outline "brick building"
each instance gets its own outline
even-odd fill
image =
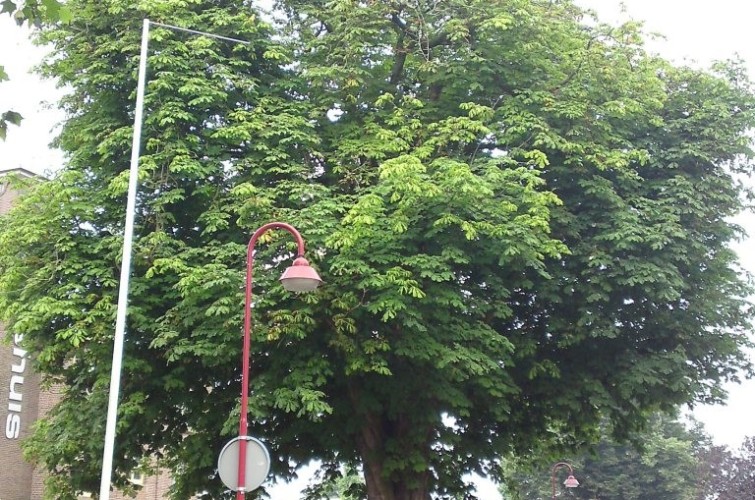
[[[0,438],[0,500],[42,500],[44,475],[23,459],[21,443],[30,433],[32,424],[52,408],[58,399],[58,394],[54,388],[48,391],[40,391],[40,377],[31,370],[30,354],[22,346],[22,337],[9,332],[0,324],[0,377],[0,419],[2,427]],[[172,482],[168,472],[156,468],[156,473],[149,476],[138,474],[132,476],[133,482],[142,487],[135,498],[116,493],[111,496],[114,500],[133,498],[140,500],[156,500],[165,498]],[[39,177],[23,169],[0,171],[0,214],[6,214],[21,193],[9,188],[8,183],[2,179],[9,174],[32,179]],[[91,498],[85,494],[79,498]]]

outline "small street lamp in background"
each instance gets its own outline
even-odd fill
[[[263,445],[255,439],[247,436],[248,426],[247,416],[248,405],[250,350],[252,321],[252,293],[254,250],[257,240],[267,231],[273,229],[284,229],[293,235],[297,243],[297,256],[290,267],[285,270],[280,280],[286,290],[296,292],[313,292],[322,282],[319,276],[304,257],[304,240],[296,229],[288,224],[280,222],[272,222],[262,226],[253,233],[247,248],[247,259],[242,364],[242,382],[239,436],[230,441],[221,452],[218,463],[218,470],[225,485],[236,492],[236,500],[243,500],[246,492],[257,488],[266,477],[269,467],[269,458]],[[247,467],[247,445],[252,444],[253,457]],[[254,476],[251,483],[247,489],[247,470]],[[230,473],[235,465],[236,471],[235,478]]]
[[[568,468],[569,472],[567,479],[563,483],[565,487],[570,488],[575,488],[579,486],[579,482],[577,480],[574,476],[573,470],[572,466],[568,463],[564,462],[558,462],[552,466],[551,474],[552,494],[552,500],[556,500],[556,473],[559,468],[564,467]]]

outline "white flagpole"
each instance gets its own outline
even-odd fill
[[[141,43],[132,145],[122,259],[116,320],[107,417],[99,500],[109,500],[112,475],[118,404],[122,366],[131,264],[138,178],[138,167],[139,163],[148,54],[149,29],[150,24],[171,29],[247,45],[248,41],[223,36],[191,29],[154,22],[144,19]]]
[[[109,500],[113,461],[119,393],[121,375],[128,295],[132,253],[138,174],[146,76],[149,32],[149,20],[144,18],[141,45],[132,144],[123,249],[115,330],[105,439],[99,500]]]

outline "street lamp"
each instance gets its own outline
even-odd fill
[[[565,487],[570,488],[575,488],[579,486],[579,482],[577,480],[574,476],[573,470],[572,466],[568,463],[564,462],[558,462],[552,466],[551,474],[552,494],[552,500],[556,500],[556,473],[559,468],[564,467],[568,468],[569,472],[567,479],[563,483]]]
[[[249,373],[251,333],[252,321],[252,291],[254,252],[255,244],[262,234],[272,229],[284,229],[295,237],[297,244],[297,256],[290,267],[285,270],[280,279],[284,289],[295,292],[307,292],[314,291],[322,282],[319,276],[304,257],[304,240],[296,229],[288,224],[280,222],[272,222],[262,226],[254,232],[248,244],[247,253],[246,282],[243,339],[242,362],[242,381],[238,452],[238,459],[237,500],[243,500],[246,490],[246,459],[248,420],[247,422],[248,404]]]

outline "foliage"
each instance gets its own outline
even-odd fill
[[[711,447],[710,438],[703,434],[699,428],[689,431],[681,423],[659,416],[653,420],[648,428],[633,436],[633,443],[615,441],[605,430],[599,443],[587,452],[570,458],[576,477],[581,484],[576,488],[564,488],[562,484],[564,477],[562,468],[557,476],[558,496],[572,498],[610,500],[694,500],[700,486],[698,454]],[[551,497],[550,472],[548,463],[526,465],[526,459],[517,464],[514,460],[508,463],[514,469],[508,472],[506,498],[513,500],[543,500]]]
[[[66,4],[58,0],[24,0],[23,2],[18,0],[4,0],[0,5],[0,14],[10,14],[20,26],[25,23],[39,27],[46,23],[53,23],[59,21],[68,22],[71,17],[71,12]]]
[[[21,123],[22,117],[18,112],[10,111],[3,112],[0,116],[0,139],[5,140],[7,134],[7,130],[8,124],[18,125]],[[2,68],[0,68],[0,81],[7,80],[2,73]]]
[[[365,486],[361,471],[354,467],[343,467],[339,470],[327,470],[317,475],[315,483],[306,488],[303,492],[303,498],[307,499],[352,500],[361,500],[367,497]]]
[[[710,73],[672,66],[645,53],[638,25],[611,27],[590,21],[567,0],[279,1],[279,22],[264,22],[246,2],[197,0],[69,0],[73,22],[44,31],[54,50],[45,70],[72,89],[62,104],[69,117],[58,142],[70,156],[65,170],[24,198],[0,229],[0,308],[10,331],[22,333],[38,369],[66,386],[64,398],[27,443],[28,455],[66,481],[57,498],[70,498],[75,490],[95,490],[98,481],[125,206],[141,18],[250,41],[245,46],[153,26],[150,48],[137,224],[114,480],[120,485],[144,456],[155,455],[174,469],[174,498],[224,497],[214,471],[218,451],[237,429],[245,243],[254,229],[271,220],[288,221],[302,232],[326,286],[316,294],[294,298],[274,282],[294,248],[285,234],[271,233],[258,246],[255,285],[251,432],[269,444],[276,477],[291,478],[299,464],[318,459],[325,474],[361,464],[370,499],[472,498],[465,474],[473,471],[499,480],[501,456],[569,450],[595,438],[605,417],[620,436],[641,427],[654,410],[672,411],[680,402],[721,399],[720,382],[749,367],[742,350],[750,314],[744,299],[752,289],[739,275],[728,243],[741,234],[726,218],[741,210],[743,190],[731,174],[749,175],[753,165],[745,131],[752,126],[755,101],[742,68],[723,64]]]

